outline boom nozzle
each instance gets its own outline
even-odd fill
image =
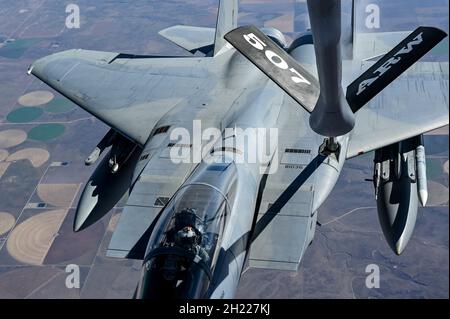
[[[335,137],[344,135],[351,131],[355,124],[355,120],[354,115],[347,102],[342,87],[342,67],[341,46],[340,42],[341,38],[341,0],[308,0],[307,2],[314,44],[318,74],[320,85],[320,94],[309,121],[311,128],[317,133],[324,136]]]

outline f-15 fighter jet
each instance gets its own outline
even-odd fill
[[[216,28],[175,26],[162,30],[160,34],[195,55],[188,57],[163,57],[80,50],[68,50],[40,59],[30,66],[29,72],[112,128],[85,161],[88,166],[105,153],[85,187],[76,212],[74,231],[81,231],[109,212],[125,193],[128,199],[108,248],[107,256],[143,260],[141,277],[135,293],[135,298],[233,298],[244,266],[274,269],[296,270],[306,249],[314,237],[318,210],[334,187],[346,160],[374,150],[374,183],[380,223],[388,244],[396,254],[401,254],[413,234],[419,202],[424,206],[427,199],[425,156],[422,134],[448,124],[448,64],[417,61],[447,36],[443,31],[430,27],[420,27],[409,33],[378,33],[370,38],[354,31],[350,57],[343,54],[341,23],[341,2],[337,0],[307,0],[311,27],[288,45],[282,33],[276,29],[237,25],[238,0],[220,0]],[[261,156],[252,156],[255,146],[262,148]]]

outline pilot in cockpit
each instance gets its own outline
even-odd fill
[[[207,264],[209,260],[209,255],[203,246],[202,248],[202,241],[208,241],[204,233],[204,227],[203,223],[197,215],[195,209],[187,208],[175,214],[173,227],[167,232],[167,241],[168,247],[174,247],[183,249],[186,253],[190,253],[195,256],[194,261]],[[181,279],[178,277],[181,275],[180,271],[188,269],[191,261],[186,264],[186,259],[173,255],[166,258],[163,266],[164,276],[167,280]]]
[[[208,253],[206,251],[201,245],[203,240],[206,240],[203,237],[204,226],[203,224],[197,215],[195,209],[190,208],[186,208],[179,213],[175,217],[174,242],[176,246],[180,247],[199,256],[203,261],[203,262],[207,263],[209,259]]]

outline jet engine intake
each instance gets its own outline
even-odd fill
[[[282,48],[287,48],[287,42],[282,32],[277,29],[269,27],[266,27],[261,29],[262,32],[274,41]]]

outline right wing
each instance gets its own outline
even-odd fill
[[[411,31],[400,31],[398,32],[375,32],[369,33],[355,32],[353,46],[353,58],[359,60],[370,60],[382,56],[388,52],[393,48],[411,33]]]
[[[421,134],[449,124],[449,62],[422,62],[415,65],[403,75],[391,84],[363,108],[356,113],[356,122],[355,127],[351,133],[347,154],[347,159]]]
[[[448,35],[443,31],[433,27],[418,27],[395,47],[380,59],[347,87],[346,98],[353,112],[355,113],[371,100],[404,72],[442,41]]]
[[[152,130],[160,118],[173,107],[184,99],[194,94],[198,88],[208,88],[208,71],[202,67],[202,63],[206,59],[198,58],[138,56],[106,52],[81,50],[70,50],[51,55],[38,60],[31,65],[29,72],[34,75],[60,93],[128,138],[141,145],[145,144]]]

